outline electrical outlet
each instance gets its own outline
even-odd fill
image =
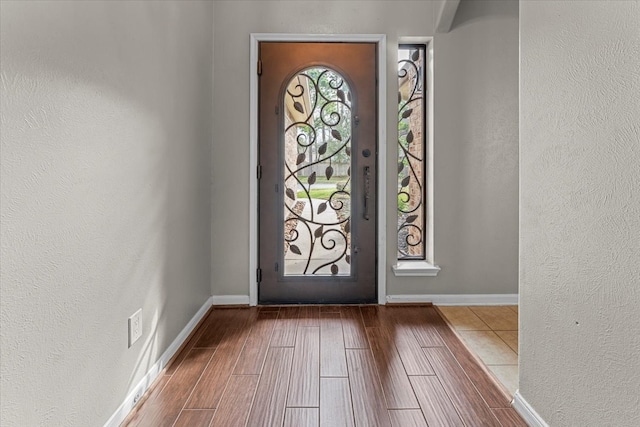
[[[141,390],[138,390],[135,395],[133,399],[133,405],[136,405],[140,400],[142,396],[142,394]]]
[[[137,310],[128,320],[129,344],[130,348],[142,335],[142,309]]]

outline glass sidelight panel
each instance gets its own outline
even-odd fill
[[[284,255],[284,276],[313,275],[351,275],[351,153],[352,131],[352,93],[344,78],[334,70],[324,67],[312,67],[299,72],[287,84],[283,98],[284,126],[283,143],[284,223],[282,240]]]
[[[398,170],[398,191],[397,195],[398,211],[398,260],[416,259],[421,260],[425,259],[425,202],[426,198],[425,189],[426,118],[426,96],[427,90],[425,77],[426,71],[425,61],[426,45],[400,45],[398,51]]]

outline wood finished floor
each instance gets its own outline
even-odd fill
[[[222,426],[226,427],[319,426],[333,427],[352,426],[439,426],[518,427],[527,425],[510,406],[509,399],[432,307],[332,306],[289,306],[252,308],[213,308],[194,333],[125,421],[122,426]]]

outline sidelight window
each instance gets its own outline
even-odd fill
[[[399,260],[425,260],[426,226],[426,194],[425,190],[426,154],[426,94],[429,89],[426,84],[426,45],[400,45],[398,52],[398,115],[397,126],[398,160],[397,199],[398,241],[397,256]]]
[[[433,41],[429,38],[407,38],[398,47],[397,145],[397,260],[393,268],[395,276],[436,276],[440,269],[434,262],[433,219],[433,175],[432,171],[433,161],[432,149],[433,145]]]

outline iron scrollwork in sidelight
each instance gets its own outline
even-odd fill
[[[424,259],[424,182],[425,165],[424,160],[425,147],[424,140],[424,94],[426,90],[424,79],[425,64],[424,57],[425,51],[424,46],[400,46],[399,52],[398,73],[399,88],[398,101],[398,259]]]

